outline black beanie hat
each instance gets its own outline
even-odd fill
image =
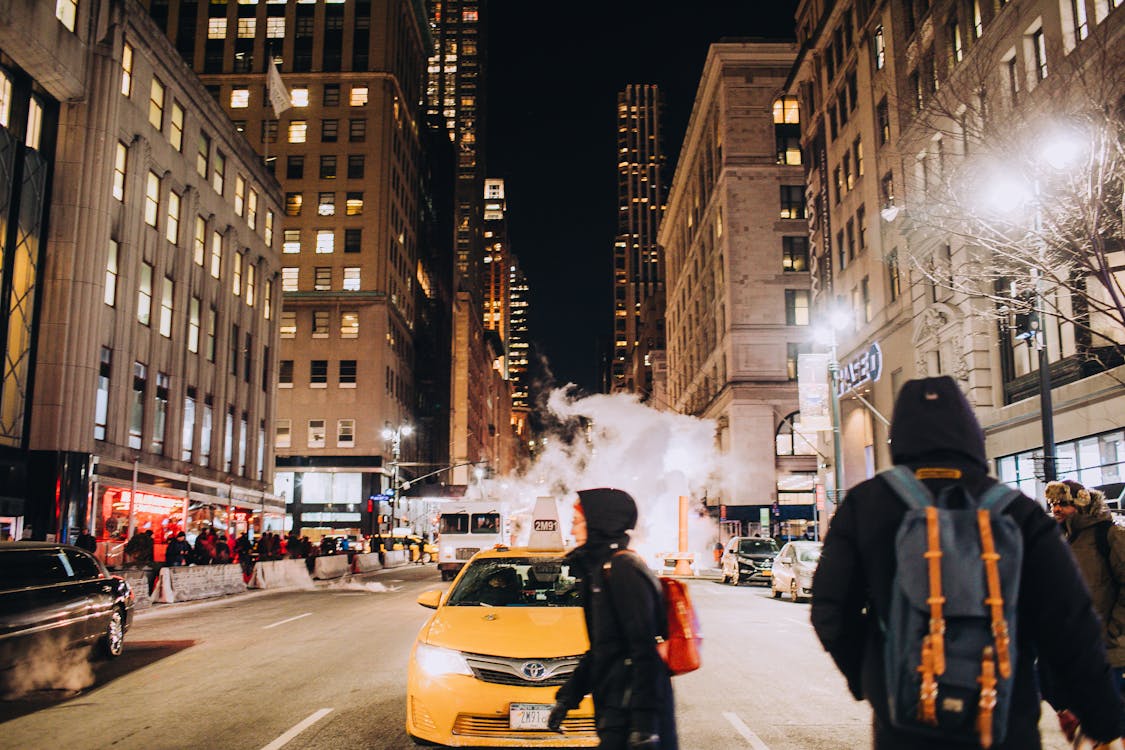
[[[610,543],[618,541],[625,536],[627,531],[635,527],[638,515],[636,503],[630,495],[622,490],[611,488],[597,488],[578,491],[579,498],[586,521],[588,542],[595,543]]]

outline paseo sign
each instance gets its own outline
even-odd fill
[[[842,396],[868,382],[877,382],[881,377],[883,365],[883,357],[880,345],[876,341],[866,351],[859,354],[846,363],[841,363],[837,384],[837,394]]]

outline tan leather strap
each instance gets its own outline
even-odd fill
[[[1011,677],[1010,648],[1010,637],[1004,617],[1003,608],[1004,603],[1000,586],[1000,577],[998,567],[999,555],[996,551],[992,531],[989,510],[979,510],[977,514],[981,540],[982,559],[985,564],[988,592],[985,603],[991,610],[992,631],[996,647],[996,660],[1000,676],[1006,679]]]
[[[993,740],[992,730],[993,720],[993,714],[997,703],[996,696],[996,672],[994,654],[992,647],[987,647],[983,650],[981,674],[977,681],[981,687],[978,707],[977,724],[977,729],[981,747],[986,750],[991,747]]]
[[[921,658],[918,670],[922,677],[920,689],[917,719],[921,722],[937,726],[936,712],[937,694],[937,687],[933,667],[932,635],[927,635],[923,637]]]
[[[928,562],[929,582],[929,594],[927,601],[931,609],[930,630],[933,672],[937,675],[943,674],[945,670],[944,645],[945,623],[943,613],[943,605],[946,600],[942,593],[941,564],[942,553],[940,539],[940,530],[937,508],[930,506],[925,509],[927,525],[927,538],[928,548],[924,555]]]

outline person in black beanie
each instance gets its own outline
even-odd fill
[[[572,532],[578,546],[566,556],[571,565],[581,573],[581,583],[590,648],[566,683],[559,690],[547,725],[558,732],[568,711],[576,708],[587,693],[593,696],[597,732],[602,750],[678,750],[671,676],[656,648],[657,637],[665,635],[666,617],[660,584],[639,555],[628,552],[629,532],[637,523],[637,506],[630,494],[618,489],[600,488],[579,491]]]

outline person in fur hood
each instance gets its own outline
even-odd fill
[[[1084,580],[1089,588],[1094,607],[1105,626],[1105,642],[1108,658],[1116,676],[1119,690],[1125,690],[1125,576],[1125,529],[1115,525],[1105,502],[1103,493],[1072,480],[1048,482],[1045,491],[1047,505],[1069,544]],[[1060,722],[1067,731],[1068,712],[1060,712]],[[1125,733],[1125,710],[1123,710],[1122,729]],[[1048,697],[1056,709],[1061,708]]]

